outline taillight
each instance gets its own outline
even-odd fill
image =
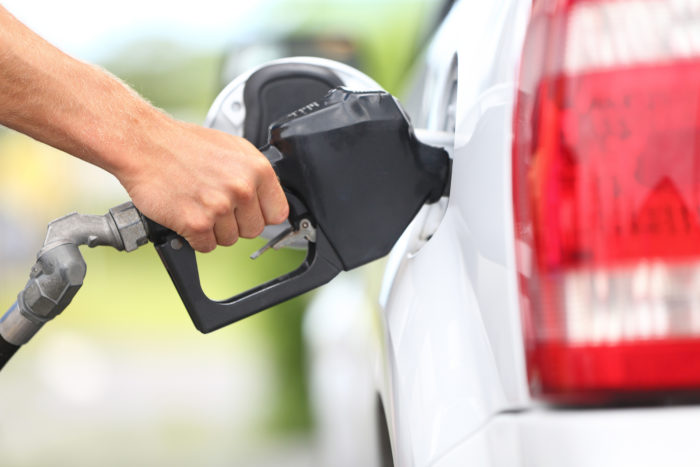
[[[513,162],[516,249],[529,378],[533,396],[556,402],[586,403],[700,391],[700,0],[544,1],[536,2],[525,42],[514,125]]]

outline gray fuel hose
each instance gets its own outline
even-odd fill
[[[2,369],[7,362],[14,354],[18,350],[20,346],[11,343],[7,341],[0,335],[0,369]],[[0,319],[0,324],[10,315],[17,312],[17,303],[15,302],[5,314]]]
[[[93,247],[104,245],[113,247],[118,250],[132,251],[147,242],[147,228],[142,216],[132,203],[128,202],[111,209],[108,213],[102,216],[73,213],[55,220],[49,223],[44,244],[37,255],[37,260],[31,269],[28,282],[18,295],[17,300],[0,319],[0,367],[1,369],[20,347],[30,340],[44,324],[58,315],[67,307],[82,285],[86,272],[86,266],[78,247],[82,245]]]

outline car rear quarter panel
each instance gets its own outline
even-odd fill
[[[381,300],[385,338],[384,361],[386,375],[379,382],[389,417],[397,465],[427,465],[474,432],[498,412],[525,407],[529,404],[525,373],[514,267],[510,161],[511,127],[516,75],[524,32],[529,13],[529,3],[516,1],[484,2],[458,1],[438,32],[421,63],[423,79],[413,88],[408,111],[416,124],[437,130],[442,117],[435,107],[441,100],[452,63],[457,62],[458,82],[454,160],[451,194],[445,216],[431,239],[416,252],[417,220],[406,232],[390,257],[385,275]]]

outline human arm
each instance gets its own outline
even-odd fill
[[[66,55],[35,34],[0,6],[0,123],[98,166],[115,175],[144,215],[178,232],[198,251],[209,251],[217,245],[231,245],[240,237],[257,237],[265,224],[281,223],[288,215],[287,203],[271,166],[260,152],[244,139],[221,132],[178,121],[150,105],[117,79],[100,69]]]

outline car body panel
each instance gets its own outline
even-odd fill
[[[368,318],[366,310],[348,309],[348,302],[335,302],[334,311],[316,309],[314,313],[354,313],[364,317],[344,330],[344,343],[334,347],[335,351],[365,343],[364,363],[373,373],[373,389],[381,395],[396,466],[452,466],[515,467],[657,465],[700,465],[700,449],[695,449],[688,433],[697,430],[700,408],[694,407],[575,410],[545,405],[530,398],[518,301],[511,173],[512,124],[522,45],[532,6],[532,0],[457,1],[419,62],[404,102],[415,127],[436,131],[454,131],[454,144],[448,148],[454,160],[450,196],[442,205],[424,208],[397,243],[385,265],[379,304]],[[338,396],[334,403],[349,415],[357,410],[367,414],[372,411],[370,398]],[[458,81],[453,117],[448,96],[455,75]],[[333,296],[333,283],[321,295]],[[358,432],[367,432],[368,426],[356,426]],[[358,284],[356,293],[362,295],[364,285]]]
[[[519,2],[458,2],[447,18],[426,55],[427,78],[424,82],[422,109],[408,108],[409,114],[429,115],[423,122],[430,129],[441,130],[439,106],[451,64],[456,62],[458,68],[457,107],[452,186],[448,206],[442,221],[430,240],[417,251],[412,251],[419,229],[420,218],[408,229],[389,260],[382,299],[387,338],[387,366],[392,375],[391,399],[396,423],[395,452],[398,465],[427,465],[461,439],[476,431],[496,412],[526,406],[528,402],[520,324],[516,306],[510,184],[510,133],[516,70],[524,27],[529,13]]]

